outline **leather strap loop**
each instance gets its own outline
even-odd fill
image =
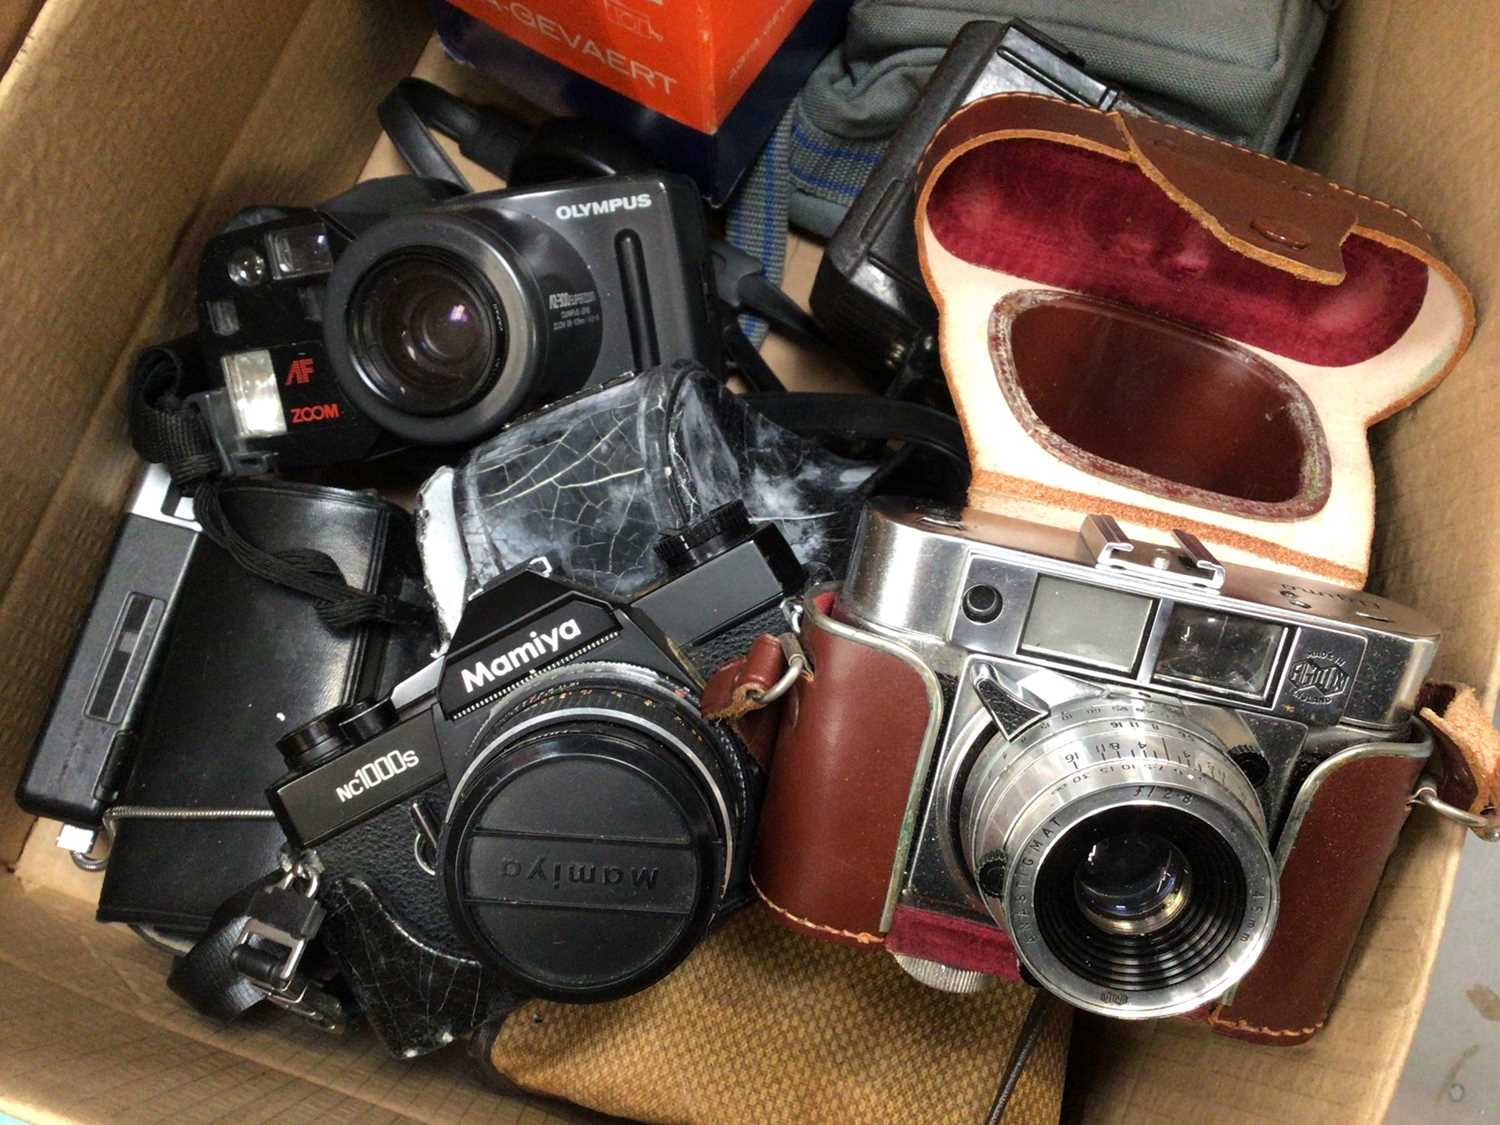
[[[1437,775],[1439,800],[1477,815],[1500,806],[1500,736],[1485,713],[1473,688],[1466,685],[1434,682],[1425,685],[1419,698],[1420,716],[1432,730],[1437,748],[1429,769]]]
[[[775,635],[763,634],[756,637],[746,655],[726,664],[710,678],[702,697],[702,711],[707,718],[727,721],[738,719],[750,712],[769,706],[762,698],[788,669],[785,654]]]

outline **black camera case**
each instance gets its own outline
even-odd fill
[[[1119,91],[1087,75],[1081,59],[1023,22],[974,21],[964,26],[932,75],[917,106],[891,140],[881,160],[827,244],[810,295],[810,308],[854,367],[875,391],[910,398],[926,385],[942,390],[937,348],[938,313],[921,275],[914,232],[917,171],[922,154],[935,131],[957,108],[981,97],[1008,91],[1041,93],[1106,110],[1132,107]]]
[[[179,933],[200,934],[224,900],[277,868],[284,835],[274,820],[237,817],[194,819],[205,810],[264,809],[262,791],[284,769],[274,742],[306,714],[388,689],[424,662],[435,639],[427,627],[368,624],[337,630],[320,621],[309,598],[248,572],[205,534],[192,538],[132,739],[132,760],[116,805],[171,810],[183,815],[119,817],[98,908],[98,919],[151,926]],[[421,581],[410,517],[372,494],[277,481],[225,485],[221,502],[238,527],[270,551],[315,550],[331,558],[351,585],[372,593],[399,595]],[[21,789],[24,806],[47,808],[37,780],[93,770],[94,762],[71,760],[60,768],[51,763],[47,731],[71,719],[55,709]],[[78,649],[67,677],[91,679],[97,661]]]

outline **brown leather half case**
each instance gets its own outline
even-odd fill
[[[1348,959],[1408,812],[1407,801],[1426,759],[1422,757],[1374,754],[1346,762],[1318,785],[1282,863],[1279,917],[1266,951],[1233,993],[1233,1000],[1211,1010],[1207,1021],[1220,1034],[1271,1045],[1295,1045],[1312,1037],[1328,1017]]]
[[[779,923],[811,936],[856,946],[886,945],[880,922],[912,780],[919,767],[929,710],[921,675],[894,654],[830,632],[809,614],[801,634],[815,670],[779,701],[741,717],[756,720],[758,730],[780,729],[753,870],[758,889]],[[1470,687],[1432,683],[1423,693],[1423,716],[1433,729],[1436,752],[1430,760],[1413,744],[1408,752],[1356,751],[1320,778],[1315,772],[1304,785],[1310,795],[1281,844],[1280,911],[1268,948],[1229,1000],[1184,1018],[1207,1023],[1219,1034],[1268,1045],[1289,1046],[1308,1041],[1326,1022],[1351,953],[1408,812],[1408,799],[1424,767],[1437,772],[1442,799],[1477,812],[1493,806],[1487,789],[1476,795],[1475,769],[1487,775],[1500,751],[1500,735],[1484,720]],[[786,668],[773,638],[764,638],[757,659],[729,663],[709,683],[705,712],[719,718],[746,683],[763,692]],[[1010,978],[1011,963],[992,945],[963,954],[933,946],[930,928],[911,952]],[[819,609],[828,613],[832,597],[823,596]],[[944,940],[968,940],[956,930]]]
[[[1366,577],[1375,498],[1365,429],[1434,387],[1463,353],[1473,329],[1473,301],[1412,216],[1299,168],[1155,120],[1023,94],[1004,94],[964,106],[937,131],[924,155],[915,225],[924,277],[939,307],[941,363],[966,433],[973,470],[969,505],[1036,521],[1074,526],[1083,513],[1110,513],[1135,533],[1179,528],[1193,532],[1225,559],[1296,571],[1359,588]]]
[[[931,709],[926,683],[913,665],[892,653],[828,630],[817,615],[807,614],[800,638],[813,670],[781,700],[781,727],[765,797],[752,872],[757,890],[781,923],[820,938],[853,945],[880,945],[884,940],[881,921],[913,782],[918,769]]]

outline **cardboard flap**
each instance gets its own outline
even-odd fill
[[[938,131],[924,156],[917,213],[918,246],[925,277],[938,305],[943,366],[969,438],[974,477],[971,505],[1072,524],[1081,511],[1106,512],[1128,522],[1189,530],[1244,561],[1288,567],[1350,585],[1364,583],[1373,518],[1373,487],[1364,430],[1430,389],[1459,357],[1473,329],[1472,301],[1411,216],[1290,165],[1150,119],[1098,111],[1029,94],[987,98],[961,109]]]

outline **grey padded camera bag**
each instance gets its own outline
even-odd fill
[[[1336,0],[858,0],[851,9],[846,39],[814,71],[783,128],[789,128],[792,223],[817,234],[830,234],[899,124],[913,110],[928,77],[961,27],[972,20],[1023,20],[1083,59],[1093,77],[1124,88],[1155,115],[1260,151],[1275,151],[1287,129]]]

